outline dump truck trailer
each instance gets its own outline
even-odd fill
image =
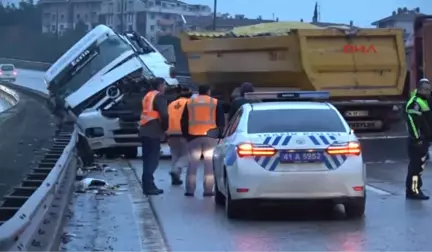
[[[410,90],[405,88],[406,67],[403,31],[398,29],[356,29],[352,27],[336,27],[322,28],[304,23],[289,22],[287,23],[273,23],[237,28],[228,32],[201,33],[189,32],[180,35],[182,49],[187,56],[191,77],[198,84],[208,84],[212,86],[214,94],[225,100],[230,100],[236,95],[239,85],[243,82],[251,82],[259,91],[286,90],[325,90],[330,92],[332,102],[341,112],[354,130],[367,131],[380,131],[389,129],[393,123],[401,119],[401,108]]]
[[[420,16],[415,19],[414,25],[414,35],[411,43],[407,45],[411,55],[410,79],[411,89],[412,91],[415,87],[419,79],[424,78],[432,79],[432,16]]]

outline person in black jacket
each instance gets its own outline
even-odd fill
[[[432,113],[429,104],[430,95],[432,90],[431,86],[428,81],[420,81],[418,89],[412,95],[406,105],[406,122],[409,136],[408,139],[408,152],[409,160],[408,171],[406,179],[406,199],[428,200],[429,196],[425,195],[421,189],[422,185],[422,179],[421,174],[426,164],[428,157],[428,153],[430,142],[432,139]]]
[[[248,82],[245,82],[244,84],[243,82],[240,88],[240,97],[236,98],[232,103],[231,107],[228,114],[228,121],[232,120],[231,119],[237,111],[241,106],[247,103],[253,102],[254,101],[246,98],[245,99],[245,94],[248,93],[254,92],[254,88],[252,84]]]

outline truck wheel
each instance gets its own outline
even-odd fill
[[[106,148],[103,152],[105,153],[105,157],[108,159],[114,159],[119,157],[120,155],[119,149],[117,148]]]
[[[132,159],[137,158],[138,152],[138,148],[136,147],[123,147],[121,150],[121,151],[123,154],[125,158]]]

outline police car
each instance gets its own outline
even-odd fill
[[[280,93],[268,92],[259,92],[247,94],[247,98],[257,98],[264,102],[243,105],[229,123],[215,149],[213,158],[215,177],[216,204],[224,205],[228,218],[239,218],[248,208],[248,203],[258,200],[312,200],[344,205],[347,217],[360,218],[365,214],[365,183],[366,175],[359,141],[342,116],[334,106],[326,102],[315,101],[329,98],[329,92],[307,92],[297,91]],[[212,129],[206,135],[216,138],[220,137],[216,129]]]

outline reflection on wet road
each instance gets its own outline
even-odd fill
[[[432,246],[432,241],[427,233],[432,223],[432,201],[424,202],[418,202],[406,201],[404,197],[404,179],[407,164],[401,160],[390,163],[376,163],[367,165],[368,177],[367,204],[366,217],[362,220],[346,220],[341,209],[336,209],[331,214],[316,206],[302,206],[277,209],[271,208],[258,210],[253,208],[248,210],[253,213],[251,217],[245,220],[228,220],[225,216],[223,209],[215,206],[213,199],[203,198],[199,195],[203,192],[198,190],[196,198],[184,198],[182,187],[172,187],[168,176],[169,168],[169,162],[164,159],[156,173],[157,184],[166,191],[164,195],[151,197],[153,204],[167,238],[168,243],[173,251],[311,251],[355,251],[378,250],[382,251],[395,250],[429,250]],[[432,193],[432,174],[425,173],[425,191]],[[142,163],[138,159],[130,162],[140,176]],[[202,185],[202,170],[198,177],[199,181],[196,185]]]

